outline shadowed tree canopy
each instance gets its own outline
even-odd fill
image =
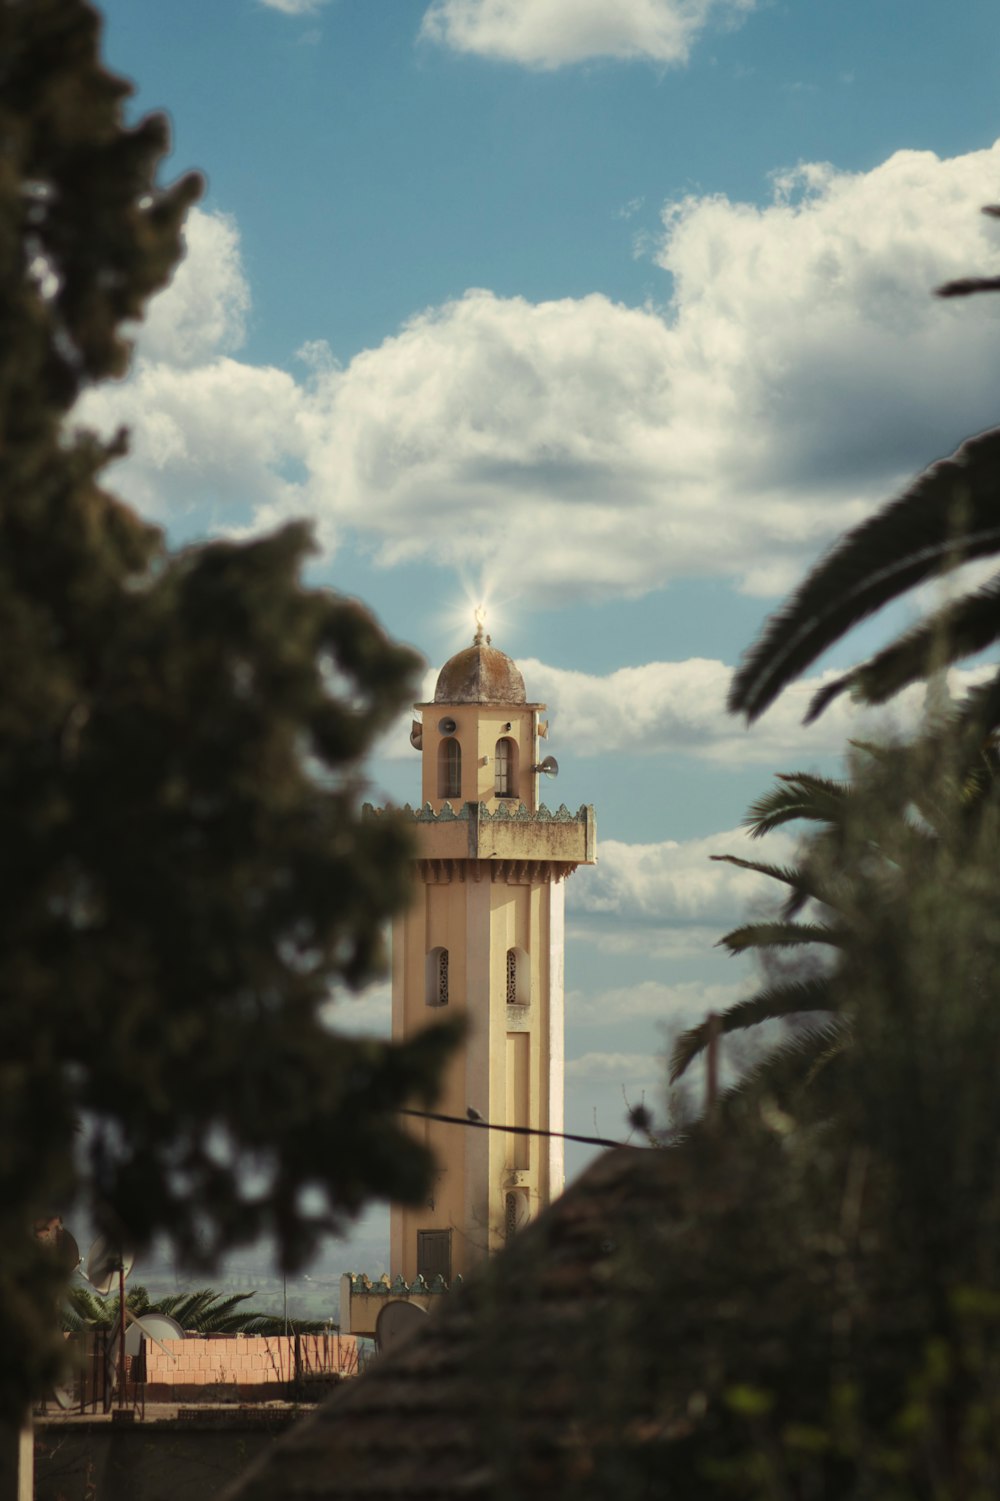
[[[66,419],[83,388],[126,371],[129,325],[167,280],[181,253],[183,216],[202,188],[193,174],[163,189],[155,178],[169,138],[162,117],[125,125],[127,86],[100,66],[98,16],[83,0],[0,1],[0,1066],[0,1413],[15,1414],[55,1370],[54,1310],[63,1274],[32,1237],[32,1222],[70,1204],[139,1247],[165,1230],[182,1256],[208,1263],[229,1245],[270,1233],[289,1268],[373,1195],[413,1200],[425,1194],[431,1163],[394,1114],[403,1101],[430,1100],[452,1033],[441,1027],[404,1046],[338,1037],[325,1020],[333,990],[360,985],[380,972],[383,920],[405,900],[408,839],[394,818],[361,819],[359,759],[410,696],[417,664],[356,602],[301,586],[300,570],[312,540],[302,525],[247,543],[218,542],[170,554],[161,535],[102,488],[102,471],[124,445],[74,431]]]

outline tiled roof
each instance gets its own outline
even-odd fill
[[[602,1423],[633,1430],[640,1417],[621,1375],[643,1357],[629,1347],[651,1285],[650,1249],[685,1225],[684,1186],[692,1171],[684,1153],[622,1148],[607,1154],[478,1276],[436,1309],[423,1328],[340,1392],[294,1431],[232,1494],[232,1500],[387,1501],[529,1495],[560,1497],[572,1474],[581,1479]]]

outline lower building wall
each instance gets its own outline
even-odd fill
[[[35,1501],[213,1501],[290,1426],[291,1417],[269,1418],[256,1421],[197,1427],[191,1423],[140,1423],[120,1426],[107,1423],[38,1424],[35,1439]]]

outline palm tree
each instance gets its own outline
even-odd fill
[[[1000,773],[997,745],[973,746],[971,757],[956,759],[969,746],[952,742],[941,724],[931,724],[924,736],[909,746],[853,741],[852,777],[839,781],[802,772],[779,775],[773,788],[752,805],[743,821],[753,839],[802,819],[813,828],[791,865],[776,865],[725,854],[710,858],[765,876],[787,890],[775,919],[742,924],[718,940],[731,954],[754,953],[771,977],[761,990],[681,1034],[672,1049],[670,1079],[674,1083],[707,1046],[713,1028],[722,1036],[772,1020],[797,1016],[805,1022],[778,1053],[791,1055],[791,1071],[800,1073],[804,1053],[827,1064],[840,1052],[850,1033],[842,1013],[855,991],[850,979],[854,959],[852,943],[861,914],[859,881],[869,896],[876,881],[886,890],[927,867],[945,846],[956,859],[975,834],[981,809],[990,799]],[[781,955],[796,954],[790,972]]]
[[[909,591],[970,561],[1000,557],[1000,427],[966,440],[953,455],[932,465],[899,497],[845,536],[811,572],[789,601],[772,617],[733,678],[728,706],[753,722],[785,688],[852,627]],[[909,684],[995,645],[1000,637],[1000,570],[984,585],[952,599],[882,650],[820,690],[812,700],[805,721],[813,721],[834,698],[846,691],[865,704],[882,704]],[[988,734],[1000,726],[1000,670],[969,696],[958,718],[962,724]],[[1000,278],[971,278],[938,288],[939,295],[950,297],[1000,289]],[[991,206],[983,211],[1000,218],[1000,209]]]
[[[816,845],[806,847],[794,865],[781,866],[725,854],[710,858],[761,874],[787,888],[776,919],[746,923],[726,933],[718,943],[732,954],[754,953],[778,975],[756,993],[681,1034],[671,1053],[670,1082],[675,1082],[706,1047],[714,1027],[723,1035],[778,1018],[806,1015],[816,1018],[816,1024],[802,1030],[790,1046],[793,1051],[819,1043],[828,1046],[835,1023],[829,959],[817,957],[826,949],[841,950],[845,938],[831,861],[827,856],[828,847],[842,841],[852,810],[852,785],[802,773],[779,775],[775,787],[751,806],[743,822],[754,839],[791,822],[806,818],[820,827]],[[776,955],[805,950],[790,976],[776,960]],[[817,920],[802,920],[808,908]]]
[[[286,1321],[282,1315],[250,1311],[240,1306],[255,1296],[254,1291],[224,1295],[211,1288],[169,1295],[152,1301],[145,1287],[137,1285],[126,1294],[127,1311],[140,1317],[147,1313],[160,1313],[174,1318],[184,1329],[203,1334],[229,1334],[240,1333],[273,1336],[286,1333]],[[71,1285],[63,1312],[63,1328],[76,1331],[86,1327],[116,1328],[119,1320],[118,1298],[106,1299],[77,1283]],[[324,1322],[288,1319],[287,1330],[294,1333],[321,1333],[328,1327]]]
[[[849,534],[813,569],[793,596],[771,619],[734,676],[729,697],[729,708],[755,720],[785,688],[848,630],[899,596],[970,561],[1000,555],[1000,429],[993,429],[965,442],[953,456],[932,466],[901,496]],[[987,584],[950,601],[886,647],[814,694],[805,721],[812,722],[835,697],[848,690],[864,704],[881,704],[912,683],[995,644],[1000,637],[1000,571]],[[1000,726],[1000,672],[970,696],[965,716],[988,732]]]

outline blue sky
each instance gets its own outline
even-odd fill
[[[750,734],[723,713],[727,675],[783,592],[845,526],[863,517],[924,464],[995,419],[1000,352],[993,307],[937,303],[929,289],[951,276],[995,269],[1000,230],[977,211],[1000,194],[1000,10],[985,0],[847,0],[834,6],[789,0],[259,0],[105,3],[107,60],[137,84],[134,110],[168,109],[175,143],[165,175],[198,166],[209,188],[189,227],[187,260],[143,328],[130,378],[87,398],[87,421],[131,424],[134,451],[114,475],[118,491],[165,524],[174,540],[269,527],[292,515],[313,515],[323,550],[312,576],[363,598],[435,668],[470,636],[473,603],[486,597],[494,640],[522,664],[530,696],[548,700],[561,775],[552,800],[596,804],[602,863],[570,883],[568,1120],[574,1129],[618,1135],[627,1096],[658,1098],[664,1033],[740,996],[753,978],[712,950],[715,939],[763,899],[752,878],[708,862],[707,854],[741,848],[740,816],[779,769],[835,768],[846,736],[872,726],[843,704],[807,733],[798,724],[809,686],[788,694]],[[402,726],[372,767],[374,787],[400,801],[419,796],[418,767]],[[351,1025],[386,1025],[382,993],[344,1006]],[[851,659],[887,629],[874,622],[816,670]],[[905,727],[919,706],[910,698],[891,717]]]

